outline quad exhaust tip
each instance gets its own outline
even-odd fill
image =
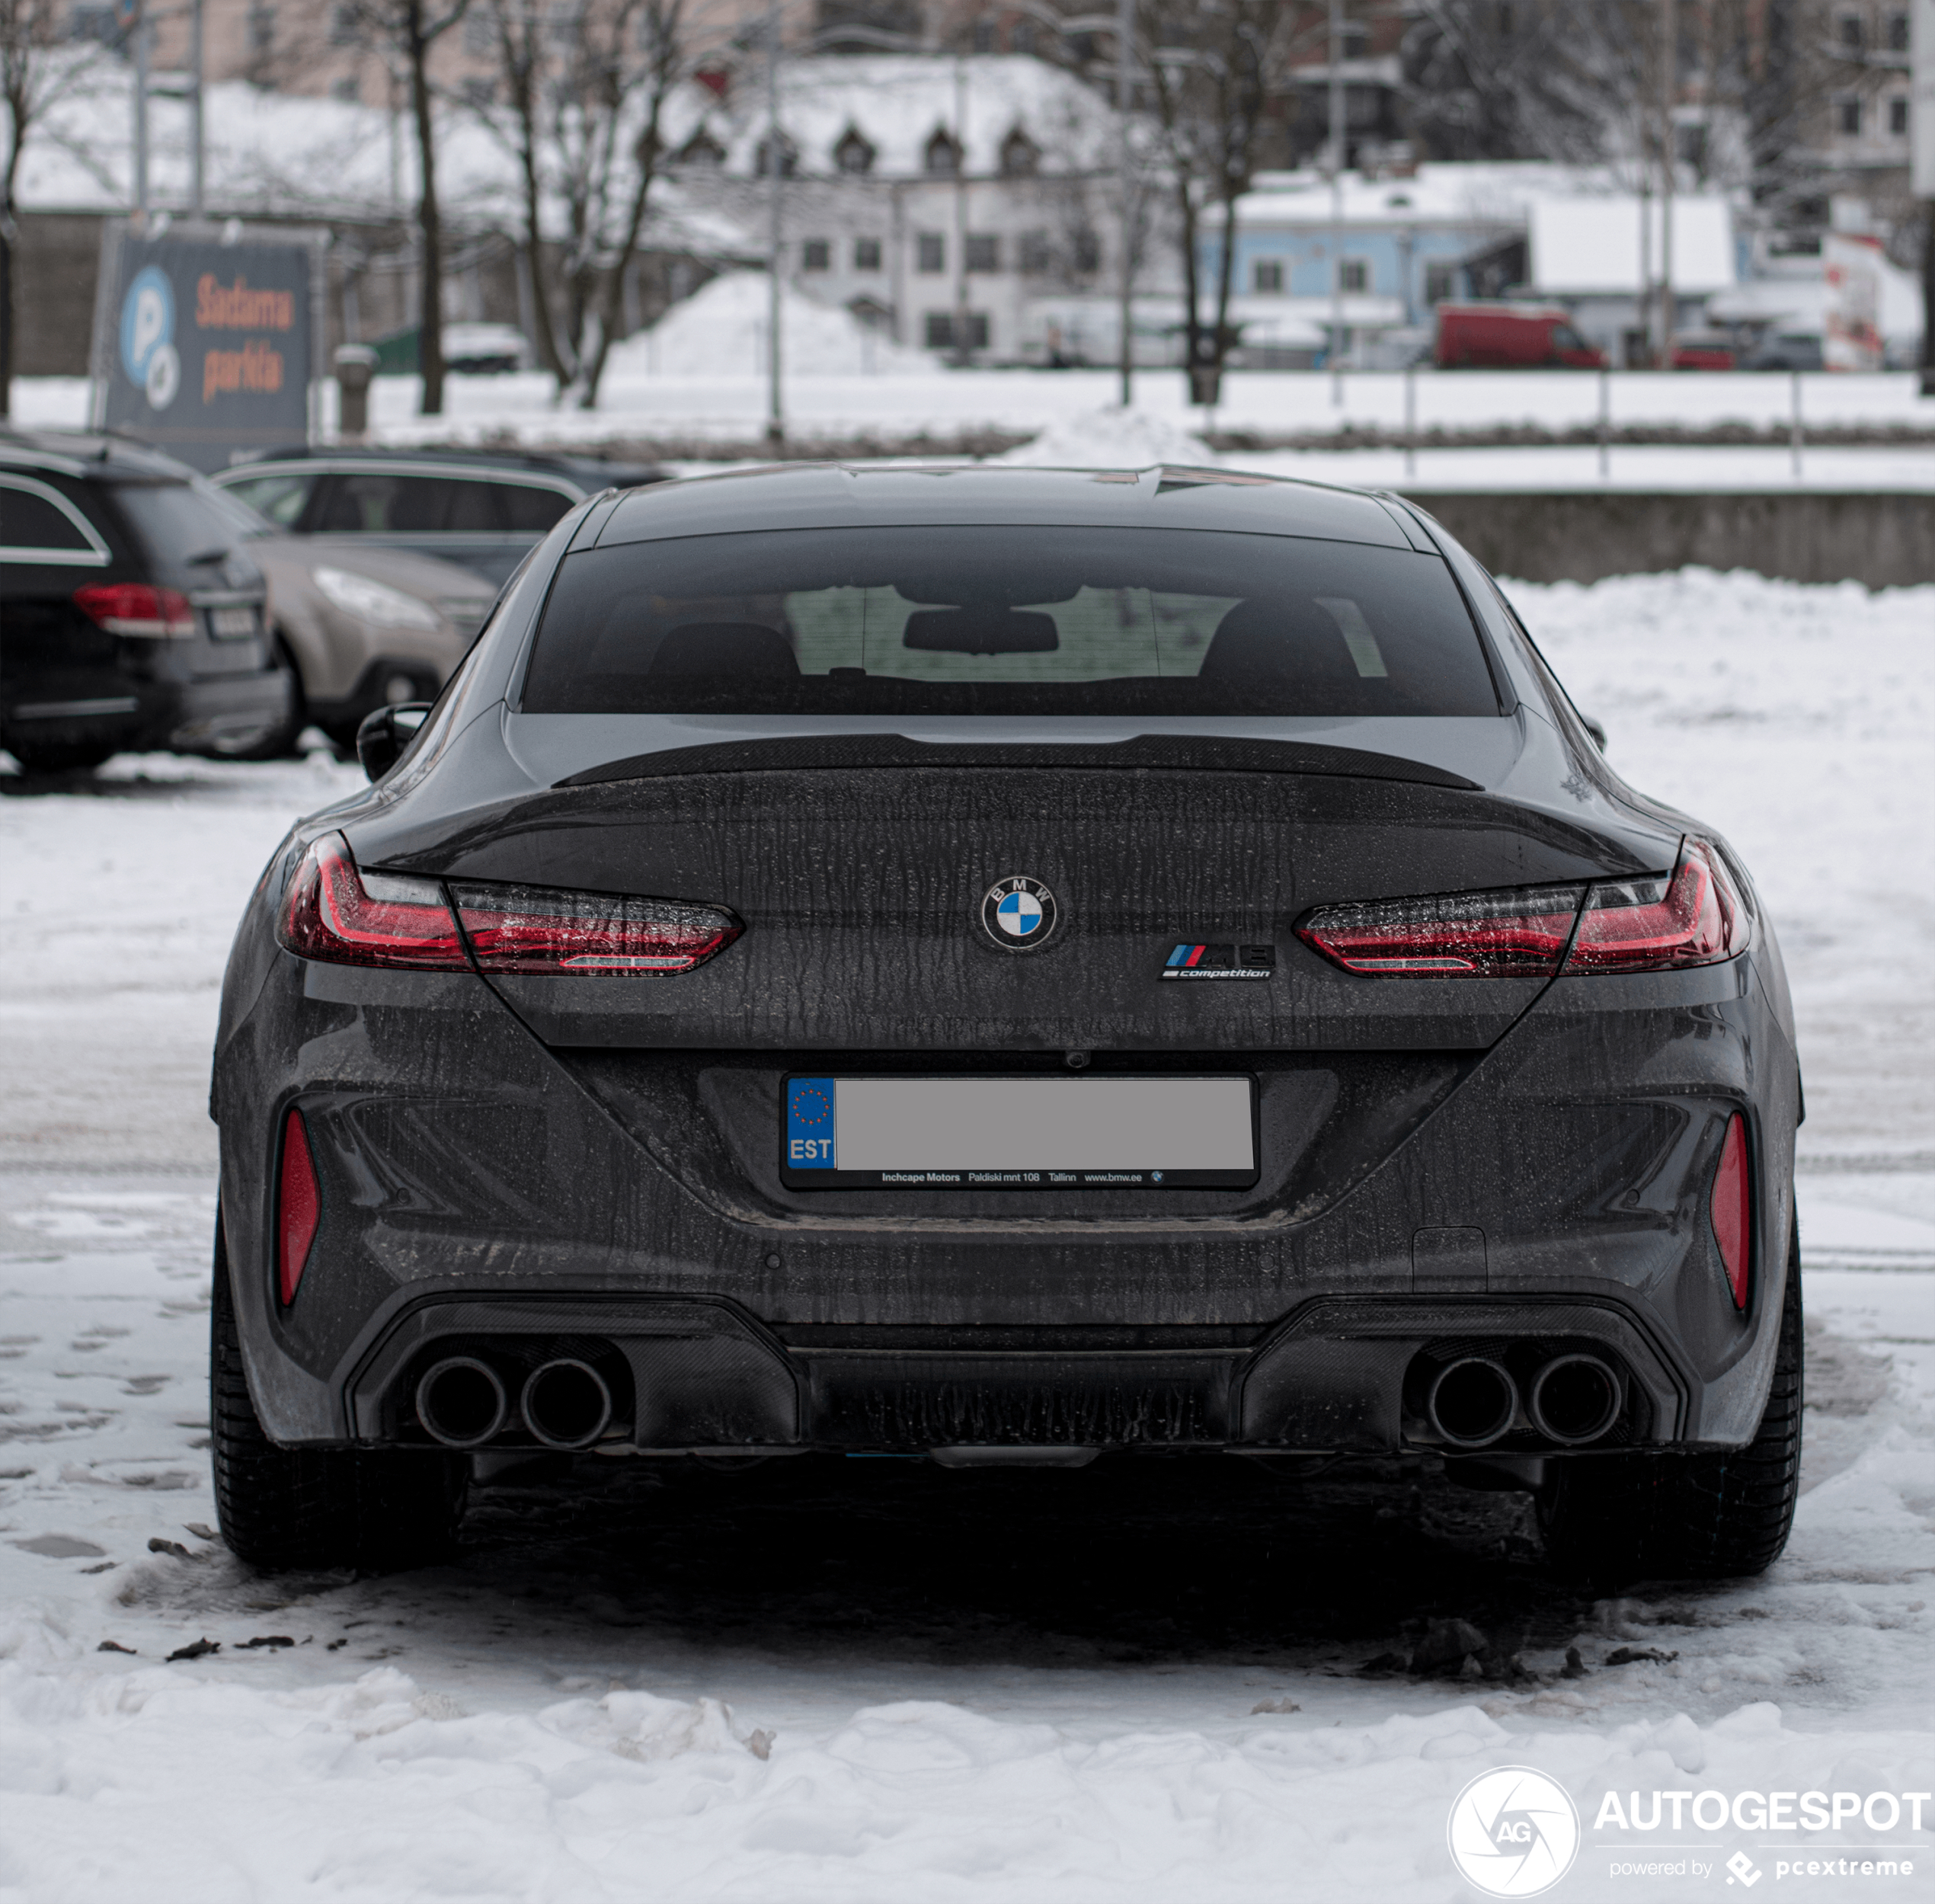
[[[523,1419],[532,1435],[545,1446],[561,1451],[576,1451],[590,1446],[603,1435],[612,1417],[612,1399],[609,1387],[596,1370],[583,1361],[566,1358],[546,1362],[532,1372],[524,1386],[520,1402]]]
[[[1527,1409],[1534,1426],[1544,1436],[1563,1445],[1580,1445],[1598,1439],[1611,1428],[1620,1413],[1623,1398],[1619,1377],[1610,1365],[1594,1355],[1576,1353],[1559,1356],[1546,1364],[1534,1378]]]
[[[502,1381],[490,1365],[472,1356],[452,1356],[437,1362],[421,1378],[415,1393],[417,1416],[425,1430],[438,1442],[455,1449],[477,1448],[494,1438],[504,1428],[508,1413],[508,1399]]]
[[[1487,1357],[1470,1356],[1447,1363],[1433,1378],[1426,1398],[1426,1416],[1434,1432],[1444,1441],[1462,1449],[1475,1449],[1488,1446],[1508,1432],[1517,1414],[1519,1400],[1518,1386],[1507,1368]]]

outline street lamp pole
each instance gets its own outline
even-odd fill
[[[767,346],[769,397],[766,437],[769,446],[776,451],[783,445],[785,433],[782,400],[782,282],[783,231],[783,170],[779,109],[779,0],[768,0],[766,23],[769,241],[769,299]]]
[[[1342,68],[1343,32],[1343,0],[1329,0],[1329,137],[1331,174],[1331,266],[1332,287],[1329,357],[1332,372],[1332,401],[1340,407],[1343,401],[1343,366],[1342,261],[1345,95]]]
[[[137,4],[134,14],[134,125],[133,187],[137,226],[146,232],[150,204],[149,100],[149,19],[146,4]]]
[[[1121,189],[1119,274],[1119,349],[1120,402],[1125,411],[1132,405],[1134,360],[1132,306],[1135,265],[1134,246],[1137,200],[1133,175],[1130,116],[1133,93],[1133,53],[1136,0],[1118,0],[1117,27],[1118,163]]]
[[[205,74],[204,43],[204,0],[193,0],[190,34],[192,164],[191,181],[191,208],[194,216],[201,217],[206,209],[205,122],[204,97]]]

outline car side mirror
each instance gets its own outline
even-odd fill
[[[373,710],[360,722],[356,735],[356,754],[369,779],[373,782],[382,779],[390,770],[421,727],[430,709],[430,703],[408,702],[386,705]]]
[[[1602,723],[1594,717],[1581,715],[1583,723],[1602,755],[1607,753],[1608,744],[1607,731]]]

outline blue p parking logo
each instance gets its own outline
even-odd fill
[[[1569,1796],[1556,1781],[1530,1768],[1498,1768],[1471,1781],[1453,1801],[1447,1836],[1453,1861],[1467,1881],[1489,1896],[1513,1899],[1533,1897],[1551,1888],[1565,1876],[1575,1858],[1581,1837],[1578,1815]]]
[[[122,366],[130,381],[144,390],[151,408],[162,411],[172,402],[181,386],[180,358],[174,341],[175,309],[171,284],[165,271],[151,264],[136,274],[124,298],[120,327],[120,347]]]

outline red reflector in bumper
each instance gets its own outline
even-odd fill
[[[1752,1211],[1745,1125],[1743,1117],[1736,1112],[1729,1123],[1712,1191],[1710,1206],[1713,1228],[1735,1307],[1744,1311],[1748,1304],[1751,1257]]]
[[[301,1112],[291,1109],[285,1120],[278,1179],[277,1236],[277,1292],[284,1307],[293,1301],[318,1230],[321,1214],[319,1189]]]

